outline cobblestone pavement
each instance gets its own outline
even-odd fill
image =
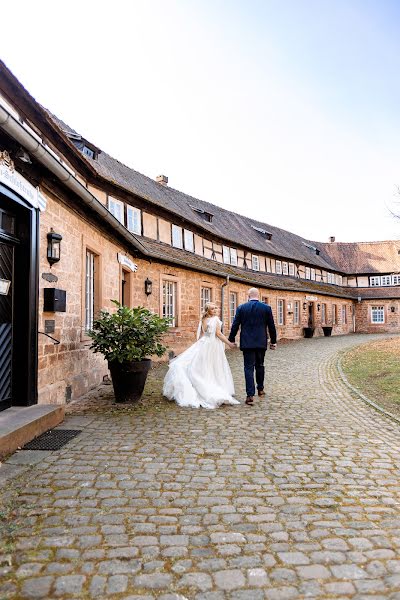
[[[280,345],[277,352],[267,352],[267,397],[253,406],[224,407],[216,411],[182,409],[160,398],[161,380],[166,367],[158,367],[151,373],[144,400],[135,407],[113,407],[110,385],[71,407],[64,428],[83,428],[82,433],[60,451],[41,453],[42,459],[10,483],[2,501],[11,521],[3,520],[12,538],[3,541],[0,598],[163,600],[287,600],[301,598],[324,598],[363,600],[400,600],[400,427],[351,395],[339,378],[336,366],[338,352],[376,337],[356,336],[309,339]],[[238,350],[229,354],[239,397],[243,397],[242,357]],[[35,463],[38,453],[22,451],[10,459],[10,464]]]

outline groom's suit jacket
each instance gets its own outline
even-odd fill
[[[234,342],[240,326],[240,350],[253,349],[267,349],[268,333],[269,332],[271,343],[275,345],[277,336],[272,311],[270,306],[257,300],[251,300],[238,307],[232,325],[229,337],[229,341]]]

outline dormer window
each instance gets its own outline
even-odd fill
[[[90,158],[94,159],[95,157],[95,153],[92,149],[85,145],[84,145],[82,149],[83,154],[89,157]]]
[[[200,214],[203,219],[208,222],[211,223],[214,215],[211,213],[202,209],[197,207],[191,206],[192,210],[197,213]]]
[[[252,225],[250,226],[256,231],[262,234],[267,240],[271,240],[272,238],[272,233],[265,230],[265,229]]]
[[[316,255],[318,255],[320,254],[320,250],[316,247],[312,245],[305,242],[302,242],[306,247],[315,252]]]

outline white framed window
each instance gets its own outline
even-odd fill
[[[294,263],[289,263],[288,268],[289,266],[289,276],[294,276],[295,274],[295,267]]]
[[[165,280],[163,282],[162,312],[162,316],[169,319],[169,327],[176,327],[177,313],[177,283],[173,281]]]
[[[311,271],[310,267],[305,267],[305,277],[306,279],[310,279],[311,277]]]
[[[315,268],[311,268],[311,280],[315,280],[314,281],[316,280],[316,273]]]
[[[194,252],[194,236],[193,232],[190,231],[185,229],[184,232],[184,244],[185,250],[192,252]]]
[[[283,262],[282,265],[282,271],[283,275],[288,275],[288,264],[287,262]]]
[[[380,276],[371,276],[370,279],[370,286],[372,287],[376,286],[380,286]]]
[[[172,227],[172,245],[177,248],[183,248],[183,241],[182,228],[178,226],[173,224]]]
[[[392,278],[393,285],[400,285],[400,274],[398,275],[393,275]]]
[[[300,303],[297,299],[294,303],[294,325],[299,325],[300,319]]]
[[[223,246],[223,261],[225,264],[229,264],[231,263],[231,259],[230,248],[226,246]]]
[[[347,312],[346,307],[344,304],[342,307],[342,324],[347,324]]]
[[[88,147],[87,146],[83,146],[82,153],[83,151],[83,154],[93,159],[94,159],[95,155],[94,151]]]
[[[230,248],[230,264],[234,266],[237,266],[238,262],[237,257],[237,250],[233,248]]]
[[[252,270],[259,271],[259,256],[255,255],[252,255]]]
[[[135,207],[127,206],[127,226],[128,230],[141,236],[142,231],[141,220],[141,210]]]
[[[212,289],[208,287],[201,287],[200,308],[201,315],[203,315],[205,308],[206,304],[211,302],[212,295]]]
[[[118,221],[124,225],[125,224],[124,215],[124,204],[123,202],[109,196],[108,201],[108,209],[111,213]]]
[[[374,323],[383,323],[385,322],[384,317],[384,306],[372,306],[371,309],[371,322]]]
[[[85,281],[85,331],[91,330],[93,326],[95,299],[95,267],[96,255],[92,252],[86,249]]]
[[[284,325],[284,300],[278,299],[277,302],[277,321],[278,325]]]
[[[275,270],[276,274],[282,274],[282,262],[278,260],[276,260],[275,266]]]
[[[326,304],[324,303],[322,303],[321,308],[321,323],[324,324],[326,323]]]
[[[392,277],[389,275],[385,275],[381,277],[381,285],[384,286],[390,286],[392,283]]]
[[[337,323],[337,306],[336,304],[332,304],[332,323],[333,325]]]
[[[333,284],[334,282],[334,274],[333,274],[329,272],[327,274],[327,281],[329,284]]]
[[[233,321],[235,316],[238,304],[238,296],[237,292],[230,292],[229,297],[229,305],[230,323],[232,324]]]
[[[342,285],[343,283],[343,279],[342,275],[337,275],[337,285]]]

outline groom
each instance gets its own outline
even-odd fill
[[[254,375],[255,369],[258,396],[265,397],[264,386],[264,377],[265,373],[264,364],[264,360],[268,339],[267,329],[271,338],[270,348],[275,350],[276,346],[276,332],[271,306],[259,301],[259,292],[255,287],[248,290],[248,302],[240,305],[236,312],[229,337],[229,341],[234,342],[240,326],[240,348],[243,352],[244,364],[244,370],[246,385],[246,404],[253,405],[255,392]]]

